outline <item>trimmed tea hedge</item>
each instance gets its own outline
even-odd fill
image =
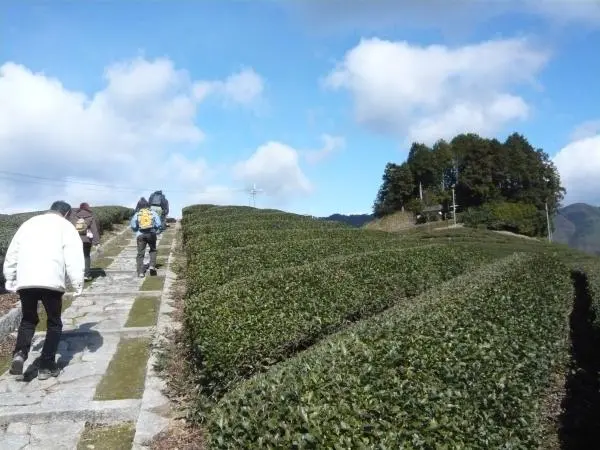
[[[185,301],[184,314],[185,329],[198,363],[198,383],[203,397],[216,398],[244,378],[259,372],[304,348],[348,323],[379,312],[404,298],[412,297],[439,283],[454,277],[490,259],[484,252],[467,248],[434,245],[429,247],[384,250],[327,259],[299,266],[263,272],[251,277],[241,278],[199,295],[188,296]]]
[[[269,230],[261,229],[214,233],[205,235],[197,234],[187,234],[184,230],[184,242],[189,250],[189,252],[198,253],[218,249],[222,249],[247,246],[251,244],[260,243],[274,243],[278,242],[302,240],[317,238],[362,236],[367,232],[354,228],[343,229],[333,228],[316,228],[310,229],[297,227],[293,229],[279,229]]]
[[[353,326],[270,370],[242,384],[223,397],[211,413],[208,428],[209,449],[251,448],[453,448],[538,448],[542,437],[543,416],[541,406],[553,372],[564,367],[568,359],[568,317],[573,296],[568,269],[553,257],[517,254],[451,281],[407,303],[403,302],[382,314]]]
[[[212,233],[234,232],[246,230],[283,230],[299,228],[308,229],[349,229],[349,225],[333,221],[323,221],[312,219],[293,217],[286,217],[279,214],[275,215],[261,215],[249,218],[243,216],[238,220],[211,221],[207,222],[194,222],[187,224],[186,231],[188,234],[193,233],[202,235]]]
[[[240,247],[229,248],[207,252],[191,253],[188,259],[187,269],[188,277],[187,290],[191,295],[232,281],[237,278],[252,275],[264,270],[300,265],[335,256],[349,255],[362,252],[429,244],[414,242],[407,243],[401,239],[382,239],[378,236],[372,236],[368,234],[361,234],[352,239],[347,236],[277,242]]]

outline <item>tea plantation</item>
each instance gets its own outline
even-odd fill
[[[36,212],[22,213],[8,215],[0,214],[0,267],[2,267],[4,260],[4,256],[7,249],[14,234],[20,225],[28,219],[34,216],[46,212],[44,211],[34,211]],[[107,230],[111,230],[113,225],[129,219],[133,213],[133,209],[120,206],[100,206],[92,208],[98,221],[100,234]],[[0,279],[3,288],[4,280],[0,269]]]
[[[192,361],[191,376],[196,387],[190,417],[203,427],[209,448],[448,448],[540,448],[549,440],[585,433],[594,412],[594,373],[574,389],[572,373],[590,369],[589,360],[598,356],[593,351],[585,357],[571,358],[578,348],[592,348],[599,331],[595,313],[600,307],[600,260],[564,247],[477,230],[453,229],[396,234],[352,228],[346,225],[273,210],[195,204],[183,209],[182,236],[187,259],[183,330]],[[565,399],[562,414],[554,397]],[[588,396],[584,406],[572,403]]]

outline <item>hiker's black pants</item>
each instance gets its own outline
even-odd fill
[[[91,266],[91,258],[90,254],[91,254],[92,243],[90,242],[84,242],[83,245],[83,249],[85,264],[85,273],[84,271],[85,276],[90,276]]]
[[[137,269],[137,273],[140,274],[144,273],[143,261],[144,259],[146,246],[147,244],[149,248],[150,264],[151,267],[156,267],[156,261],[157,251],[156,249],[157,237],[156,233],[141,233],[137,238],[137,257],[136,261]]]
[[[17,336],[14,353],[21,352],[27,358],[32,344],[32,340],[39,320],[38,313],[38,301],[41,301],[46,312],[47,318],[47,331],[41,355],[41,360],[42,364],[49,361],[54,362],[62,332],[63,325],[61,317],[63,292],[40,288],[27,288],[18,290],[22,309],[22,317]]]

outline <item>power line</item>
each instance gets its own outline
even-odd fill
[[[106,191],[104,190],[135,192],[147,191],[151,192],[155,190],[154,188],[146,188],[130,187],[119,185],[115,185],[94,183],[64,179],[45,177],[20,173],[0,170],[0,179],[20,183],[35,184],[60,187],[66,184],[73,185],[78,185],[85,186],[87,190],[94,191]],[[205,195],[223,192],[243,192],[247,190],[242,188],[217,188],[209,190],[201,191],[193,189],[163,189],[161,190],[171,193],[184,193],[200,195]],[[25,178],[27,179],[20,179],[17,177]]]

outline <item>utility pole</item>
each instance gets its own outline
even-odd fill
[[[546,201],[545,205],[545,209],[547,222],[548,242],[552,242],[552,236],[550,220],[549,215],[548,204]]]
[[[453,184],[452,189],[452,193],[453,211],[453,216],[454,226],[455,228],[457,224],[456,219],[456,211],[455,192],[455,187]]]
[[[422,184],[420,181],[419,184],[419,188],[420,196],[420,200],[423,200]]]

